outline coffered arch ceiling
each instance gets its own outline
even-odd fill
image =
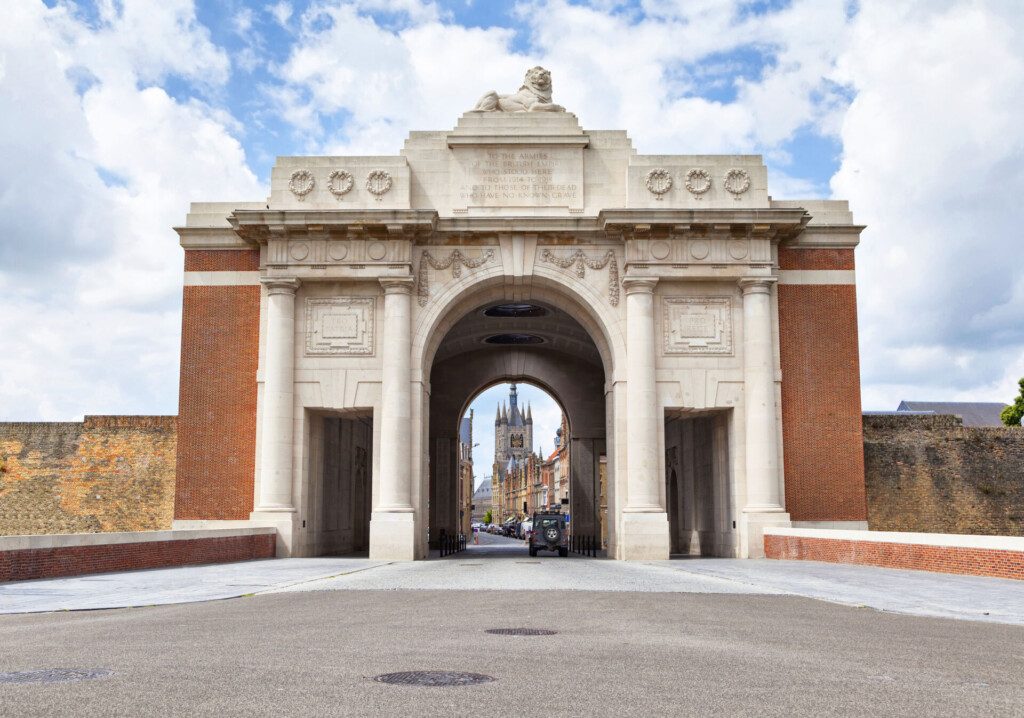
[[[604,437],[605,429],[605,379],[604,366],[597,347],[584,328],[565,311],[532,301],[531,306],[544,310],[540,316],[488,316],[487,311],[497,304],[483,305],[469,312],[454,324],[440,344],[431,369],[430,434],[436,437],[453,434],[458,421],[470,400],[483,389],[499,381],[531,381],[553,394],[568,416],[572,436]],[[489,343],[488,338],[515,337],[514,344]],[[523,343],[522,337],[531,337],[530,343]]]

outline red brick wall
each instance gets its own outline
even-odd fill
[[[276,537],[273,533],[266,534],[133,543],[0,551],[0,581],[11,581],[185,565],[229,562],[274,557]]]
[[[849,248],[841,249],[814,248],[808,249],[803,249],[787,247],[780,247],[778,255],[780,269],[787,270],[854,270],[854,250]]]
[[[185,271],[257,271],[259,267],[259,250],[187,250],[185,254]]]
[[[179,519],[247,519],[253,507],[256,416],[256,375],[258,360],[260,287],[256,286],[184,286],[176,484],[174,518]],[[186,251],[186,267],[204,266],[208,271],[250,269],[258,265],[258,250]]]
[[[764,538],[766,557],[775,559],[802,560],[869,565],[884,567],[1017,579],[1024,579],[1024,552],[1003,550],[888,543],[864,541],[781,536],[766,534]]]
[[[793,520],[867,520],[866,508],[861,417],[858,335],[855,285],[778,285],[783,436],[786,506]],[[852,250],[779,248],[781,268],[824,269],[852,269]]]

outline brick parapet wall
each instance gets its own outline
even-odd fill
[[[1019,427],[964,427],[959,417],[944,415],[865,415],[863,419],[865,463],[869,527],[874,530],[943,533],[1024,536],[1024,430]]]
[[[777,535],[766,530],[764,538],[765,556],[770,559],[801,560],[866,565],[882,567],[1024,580],[1024,549],[1006,550],[968,546],[958,546],[848,539],[785,535]]]
[[[272,530],[259,531],[239,531],[237,535],[202,536],[200,532],[194,532],[198,537],[130,543],[101,543],[85,545],[61,545],[42,548],[0,549],[0,581],[13,581],[176,566],[230,562],[275,557],[276,533]]]
[[[783,285],[778,286],[778,301],[785,489],[787,509],[795,521],[862,521],[867,518],[864,479],[856,293],[855,285]],[[848,252],[852,262],[852,250],[808,250],[789,250],[810,257],[825,253],[816,259],[806,259],[800,266],[818,269],[841,269],[847,265],[832,256]]]
[[[87,416],[83,422],[20,422],[0,423],[0,535],[157,530],[170,528],[173,512],[176,446],[176,416]]]
[[[174,518],[185,520],[246,520],[253,509],[259,332],[260,286],[185,286],[183,297],[177,472]],[[190,250],[185,252],[187,271],[239,271],[259,269],[259,250]]]

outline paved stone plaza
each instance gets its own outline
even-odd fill
[[[764,595],[736,580],[710,577],[728,563],[697,570],[687,561],[677,569],[660,565],[635,568],[651,581],[647,591],[531,590],[376,590],[308,590],[258,595],[234,600],[140,608],[0,617],[0,645],[4,645],[3,671],[26,671],[47,667],[108,669],[106,678],[65,684],[0,685],[0,714],[5,715],[446,715],[493,714],[493,705],[521,711],[542,695],[545,715],[956,715],[1019,716],[1024,694],[1019,678],[1024,627],[886,613],[789,595]],[[455,687],[388,686],[371,680],[378,674],[417,670],[470,671],[496,679],[483,685]],[[476,574],[492,585],[495,572],[528,583],[540,569],[514,560],[492,560],[482,570],[469,567],[476,559],[451,559],[439,575]],[[485,634],[484,629],[521,626],[555,629],[554,636],[512,637]],[[568,577],[624,564],[609,561],[548,561],[566,566]],[[395,575],[396,567],[385,566],[350,576],[362,577]],[[731,564],[764,569],[758,561]],[[289,560],[261,566],[302,565]]]
[[[283,559],[0,584],[0,613],[0,617],[1,673],[57,668],[110,670],[107,678],[63,684],[0,685],[0,715],[243,715],[302,712],[311,715],[471,715],[496,705],[525,707],[536,696],[544,696],[546,715],[952,715],[1018,715],[1024,696],[1019,677],[1024,631],[1024,584],[1015,581],[854,566],[764,560],[696,559],[640,563],[586,558],[529,557],[522,541],[484,534],[467,552],[423,562],[387,562],[356,558]],[[420,670],[467,671],[496,679],[478,686],[442,687],[387,686],[371,680],[378,674]],[[540,627],[556,631],[554,636],[512,637],[485,634],[485,628]]]

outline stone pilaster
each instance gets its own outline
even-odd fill
[[[252,521],[279,528],[278,555],[287,555],[291,544],[295,512],[292,493],[293,454],[295,297],[300,281],[293,278],[263,278],[262,282],[267,292],[266,342],[264,352],[259,489],[256,506],[251,516]]]
[[[415,558],[415,520],[412,502],[412,457],[410,448],[412,444],[411,405],[411,293],[414,280],[410,277],[379,279],[384,291],[384,323],[381,346],[382,362],[382,393],[380,415],[380,451],[377,502],[373,509],[370,527],[370,559],[411,560]]]
[[[746,554],[751,557],[763,557],[763,527],[768,526],[790,526],[789,517],[781,503],[779,472],[778,434],[771,292],[775,277],[741,279],[739,283],[743,293],[743,330],[745,438],[746,502],[743,509]]]
[[[624,559],[659,560],[669,558],[669,539],[667,515],[661,503],[658,439],[664,423],[658,404],[655,383],[655,355],[654,290],[657,278],[625,278],[627,353],[626,359],[627,429],[627,493],[622,518],[622,531],[618,545],[619,557]]]

